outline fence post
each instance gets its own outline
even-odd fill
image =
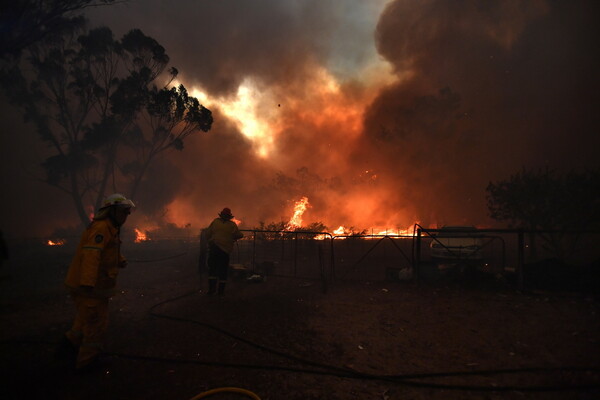
[[[420,271],[421,249],[421,229],[419,228],[417,229],[416,244],[416,256],[414,268],[416,270],[414,271],[417,282],[421,281],[420,280]]]
[[[518,252],[517,275],[517,283],[518,289],[522,291],[524,287],[524,270],[523,272],[524,266],[524,233],[521,228],[518,233]]]
[[[294,251],[293,255],[294,273],[294,278],[297,274],[297,264],[298,248],[297,250],[298,244],[298,232],[295,232],[294,235]]]
[[[256,238],[257,232],[255,231],[253,231],[253,239],[252,258],[252,270],[255,271],[256,271]]]
[[[330,270],[331,279],[332,283],[335,276],[335,264],[334,245],[334,238],[335,237],[331,236],[330,243],[330,263],[331,261]]]

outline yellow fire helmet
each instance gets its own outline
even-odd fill
[[[111,206],[115,206],[131,208],[135,208],[135,205],[132,200],[128,199],[123,195],[118,193],[110,195],[105,199],[101,208],[99,209],[103,209]]]

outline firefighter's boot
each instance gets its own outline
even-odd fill
[[[208,282],[208,294],[211,295],[215,294],[216,293],[217,285],[217,279],[209,279]]]
[[[220,295],[224,295],[225,288],[226,284],[226,282],[219,282],[218,289],[218,294]]]

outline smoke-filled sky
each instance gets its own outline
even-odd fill
[[[199,229],[209,223],[224,206],[230,207],[245,228],[290,219],[295,202],[306,196],[311,204],[303,216],[303,223],[322,222],[332,230],[338,227],[403,229],[417,221],[425,225],[468,224],[487,226],[496,224],[487,217],[485,189],[489,182],[504,179],[523,168],[599,168],[599,113],[598,2],[578,0],[477,1],[473,0],[219,0],[132,0],[127,3],[88,10],[91,26],[107,25],[118,37],[136,27],[162,44],[179,72],[178,81],[212,111],[215,119],[212,130],[189,137],[182,152],[173,152],[155,164],[136,201],[140,205],[128,224],[148,230],[167,222]],[[42,236],[57,228],[77,225],[77,219],[67,196],[34,180],[35,165],[45,150],[30,127],[21,123],[17,111],[6,105],[1,112],[5,129],[2,135],[2,227],[8,236]]]

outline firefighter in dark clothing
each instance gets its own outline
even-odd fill
[[[230,255],[233,249],[235,241],[243,237],[236,223],[232,221],[233,217],[230,208],[225,208],[218,214],[219,218],[214,219],[206,230],[206,236],[209,248],[208,261],[209,272],[208,277],[208,281],[209,287],[208,294],[215,294],[216,292],[221,296],[224,292],[227,280]]]

